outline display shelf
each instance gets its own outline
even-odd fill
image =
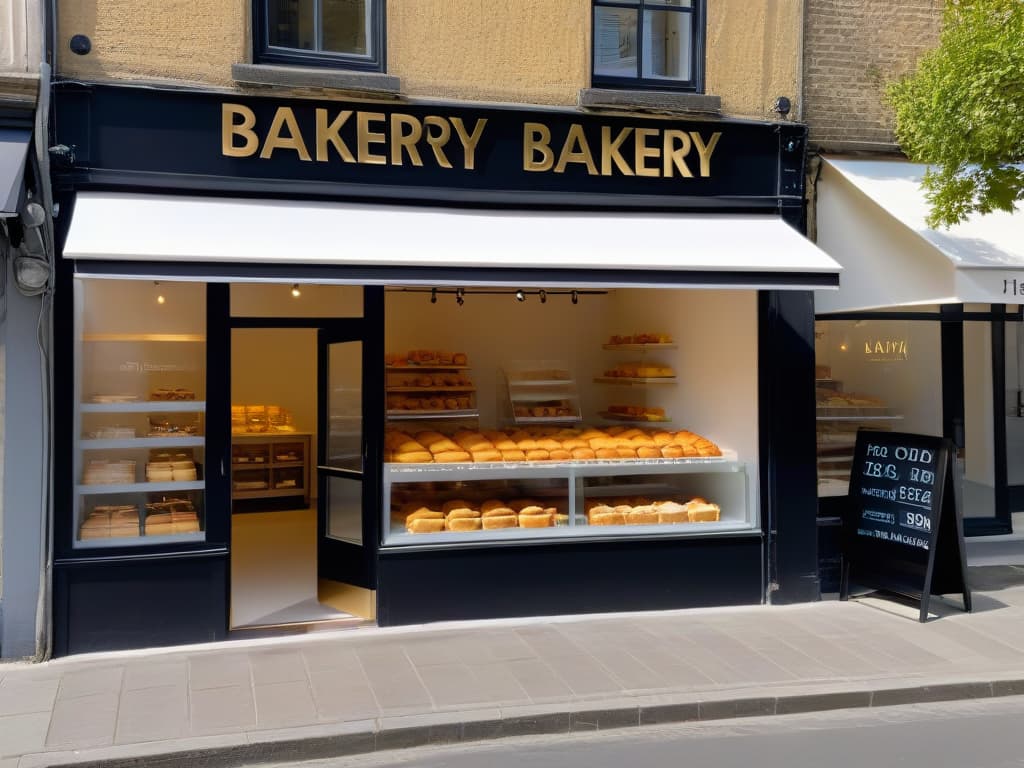
[[[677,343],[646,343],[644,344],[603,344],[602,349],[610,351],[638,351],[643,352],[647,351],[670,350],[678,349]]]
[[[178,544],[188,542],[201,542],[205,540],[205,535],[204,531],[186,533],[153,535],[143,535],[127,537],[101,537],[90,539],[77,539],[75,543],[75,549],[97,549],[124,546],[156,545],[163,544]]]
[[[202,343],[207,340],[203,334],[171,334],[149,333],[89,333],[82,336],[82,341],[87,342],[169,342]]]
[[[421,410],[387,410],[386,415],[389,420],[419,420],[473,418],[479,418],[479,411],[475,409],[464,409],[460,410],[443,410],[439,411]]]
[[[385,476],[406,478],[413,475],[435,479],[469,478],[510,479],[567,476],[662,473],[667,472],[731,472],[742,471],[744,464],[738,460],[735,451],[722,451],[723,456],[670,459],[597,459],[582,461],[542,461],[439,463],[410,464],[394,463],[384,463]]]
[[[904,418],[902,415],[876,415],[872,416],[842,415],[817,415],[816,420],[820,422],[873,422],[898,421]]]
[[[191,481],[142,482],[119,484],[78,484],[75,491],[82,496],[88,495],[134,493],[149,493],[172,492],[194,490],[203,490],[205,486],[204,480]]]
[[[190,412],[201,413],[206,411],[206,401],[193,400],[156,401],[147,400],[111,403],[82,403],[79,407],[80,413],[167,413]]]
[[[144,437],[113,439],[83,438],[79,443],[82,450],[131,449],[195,447],[203,447],[205,443],[205,436],[190,436],[180,437]]]
[[[302,496],[304,503],[308,505],[310,496],[311,458],[310,451],[311,433],[251,433],[232,435],[232,499],[236,501]],[[255,476],[262,479],[251,481],[239,481],[236,477]],[[239,483],[251,482],[253,487],[239,487]],[[282,485],[286,479],[295,483],[287,486]],[[288,457],[280,460],[276,457],[282,455]]]
[[[509,380],[508,385],[515,388],[523,387],[527,388],[536,387],[549,387],[564,386],[569,387],[575,383],[574,379],[545,379],[523,380]]]
[[[515,416],[515,424],[573,424],[582,422],[582,416]]]
[[[593,379],[595,383],[629,386],[646,385],[673,385],[678,383],[678,377],[672,377],[633,378],[625,377],[614,377],[600,376]]]
[[[505,387],[503,401],[499,403],[499,410],[505,423],[518,425],[537,424],[563,425],[581,423],[582,416],[577,384],[566,361],[558,360],[542,361],[514,361],[503,367],[501,374]]]

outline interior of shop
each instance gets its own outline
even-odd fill
[[[471,544],[556,536],[711,535],[759,529],[757,293],[744,290],[479,288],[392,286],[384,293],[384,370],[363,376],[355,355],[330,356],[327,393],[320,393],[318,326],[363,313],[361,286],[241,283],[230,286],[231,528],[230,627],[234,630],[335,626],[374,620],[374,593],[318,577],[318,514],[324,514],[327,536],[360,543],[360,503],[323,503],[317,469],[321,422],[331,424],[325,441],[329,455],[353,437],[351,422],[361,420],[359,389],[364,382],[384,389],[385,499],[381,515],[384,547],[423,544]],[[76,401],[80,403],[76,471],[83,479],[76,501],[76,547],[203,540],[205,440],[206,358],[205,285],[198,283],[77,279],[80,371]],[[411,467],[394,435],[427,441],[426,434],[461,443],[451,452],[424,444],[415,479],[401,474]],[[414,526],[406,509],[411,505],[438,509]],[[690,457],[706,462],[695,470],[661,459]],[[503,511],[484,521],[491,510],[474,509],[489,497]],[[464,442],[488,435],[486,450]],[[457,498],[466,508],[450,514]]]

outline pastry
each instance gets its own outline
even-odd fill
[[[434,461],[440,463],[449,463],[468,462],[472,460],[471,454],[460,450],[448,450],[433,454]]]
[[[481,530],[482,526],[482,521],[478,516],[471,518],[449,518],[446,522],[445,526],[446,530],[457,532],[472,531]]]
[[[572,455],[570,451],[563,449],[550,450],[549,457],[551,461],[567,461],[571,459]]]
[[[638,447],[636,450],[637,458],[643,459],[662,458],[663,456],[660,449],[652,446],[653,447]]]
[[[469,502],[461,499],[453,499],[455,500],[450,500],[443,503],[441,510],[445,515],[455,509],[464,509],[472,507]]]
[[[527,450],[526,453],[526,461],[546,461],[550,459],[549,451],[537,448],[539,449]]]
[[[495,449],[489,449],[487,450],[478,450],[472,451],[472,460],[475,462],[491,462],[502,461],[502,452]]]
[[[573,448],[570,452],[573,459],[580,460],[592,460],[596,458],[594,450],[588,447],[579,447],[577,448]]]
[[[661,453],[664,458],[682,458],[684,454],[683,448],[680,445],[670,444],[661,447]]]
[[[664,502],[657,502],[653,505],[658,517],[658,523],[674,523],[689,522],[689,518],[688,511],[685,505],[670,501]]]
[[[515,516],[516,514],[515,510],[507,506],[500,506],[498,507],[492,507],[481,513],[481,517],[485,519],[493,517],[500,517]]]
[[[464,366],[468,364],[468,358],[466,354],[461,352],[457,352],[452,354],[452,364],[459,366]]]
[[[428,451],[417,451],[405,453],[396,452],[393,457],[396,463],[431,463],[434,459],[433,455]]]
[[[600,512],[592,511],[588,517],[589,525],[620,525],[625,524],[625,517],[623,513],[614,511]]]
[[[613,448],[600,448],[595,450],[595,455],[597,459],[618,459],[619,455],[617,450]]]
[[[517,527],[518,523],[518,517],[512,513],[512,515],[494,516],[482,517],[482,525],[483,529],[495,529]]]
[[[443,519],[444,513],[440,511],[431,509],[426,507],[421,507],[406,516],[406,523],[419,519]]]
[[[545,509],[540,506],[531,504],[532,505],[523,506],[519,511],[519,515],[539,515],[545,513]]]
[[[526,453],[517,449],[511,450],[501,450],[500,452],[502,461],[515,462],[521,462],[526,460]]]
[[[444,529],[445,521],[442,519],[417,519],[407,522],[407,530],[411,533],[429,533],[440,532]]]
[[[635,506],[626,515],[626,522],[629,524],[655,524],[659,522],[659,517],[653,506]]]
[[[528,528],[551,527],[552,523],[552,514],[541,511],[539,514],[529,514],[521,513],[518,517],[518,523],[519,527]]]
[[[692,501],[686,505],[690,522],[718,521],[720,516],[720,509],[718,505],[706,503],[695,503]]]
[[[485,500],[481,505],[481,513],[485,514],[493,510],[508,507],[502,500],[494,499]]]

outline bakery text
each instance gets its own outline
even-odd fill
[[[454,116],[427,115],[420,117],[408,113],[316,108],[311,117],[285,105],[277,108],[269,122],[260,122],[254,110],[240,103],[222,103],[222,156],[238,158],[255,157],[267,160],[284,155],[306,162],[342,162],[346,164],[476,169],[487,128],[488,118],[464,119]],[[723,132],[628,126],[587,126],[572,122],[564,137],[556,137],[545,122],[524,122],[522,126],[522,168],[525,172],[562,174],[571,169],[592,176],[631,176],[690,179],[711,177],[713,157]]]

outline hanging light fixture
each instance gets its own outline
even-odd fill
[[[524,290],[520,289],[515,292],[515,297],[518,302],[525,302],[525,295]]]
[[[464,289],[460,287],[456,292],[456,299],[458,306],[462,306],[464,303]]]
[[[298,284],[294,284],[291,289],[291,295],[296,298],[301,297],[301,292],[300,288]]]
[[[437,289],[436,287],[431,289],[431,294],[430,301],[433,305],[437,303]]]
[[[157,289],[157,293],[156,302],[161,305],[165,304],[166,299],[159,287],[160,285],[159,281],[154,281],[154,285]]]
[[[571,294],[571,300],[574,305],[578,304],[579,299],[578,296],[578,292],[574,289]]]
[[[540,302],[543,304],[545,304],[547,300],[547,294],[545,290],[540,288],[539,292]]]

